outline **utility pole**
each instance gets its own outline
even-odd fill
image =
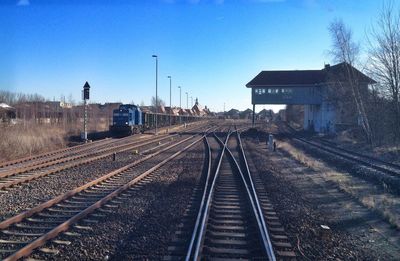
[[[181,104],[181,89],[182,91],[181,86],[178,86],[178,87],[180,91],[180,97],[179,95],[180,99],[179,108],[180,108],[179,115],[179,121],[181,125],[181,119],[182,115],[180,115],[182,109]]]
[[[223,112],[224,112],[223,115],[225,119],[225,101],[224,103]]]
[[[170,108],[169,123],[171,129],[171,122],[172,112],[171,97],[172,91],[171,93],[171,88],[172,80],[171,76],[168,76],[170,85]]]
[[[181,105],[181,86],[178,86],[178,87],[180,91],[180,97],[179,95],[180,99],[179,108],[181,109],[182,108]]]
[[[155,74],[156,80],[156,98],[155,96],[156,102],[156,107],[155,124],[155,135],[157,135],[157,120],[158,114],[157,116],[158,110],[158,56],[156,55],[152,55],[152,57],[156,59],[156,76]]]

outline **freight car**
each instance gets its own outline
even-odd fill
[[[191,115],[173,115],[161,113],[142,112],[139,106],[134,105],[130,104],[122,104],[119,108],[113,111],[113,119],[112,124],[110,127],[110,133],[114,136],[123,136],[130,135],[142,132],[146,130],[153,129],[155,126],[156,117],[158,127],[162,127],[171,125],[182,124],[191,122],[201,120],[202,117]]]

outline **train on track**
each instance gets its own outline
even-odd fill
[[[119,106],[119,108],[114,110],[112,118],[112,124],[109,129],[111,134],[114,136],[125,136],[143,132],[154,128],[157,120],[157,127],[163,127],[171,125],[182,124],[196,121],[201,120],[202,117],[193,115],[176,115],[161,113],[143,112],[139,106],[131,104],[123,104]]]

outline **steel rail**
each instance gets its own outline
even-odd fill
[[[124,147],[128,147],[138,145],[139,147],[144,140],[138,140],[123,144],[116,145],[109,147],[100,149],[100,150],[92,152],[70,156],[63,158],[58,159],[54,161],[51,161],[37,165],[33,165],[8,171],[0,172],[0,178],[4,178],[24,173],[30,171],[39,170],[43,168],[54,166],[60,164],[75,161],[87,157],[92,157],[96,158],[95,154],[104,154],[98,156],[107,156],[112,155],[115,149],[119,152]],[[156,139],[158,141],[170,138],[168,137],[163,137]],[[150,143],[156,140],[147,139],[144,141],[150,140]],[[142,144],[148,144],[147,142]]]
[[[34,174],[20,178],[9,182],[0,184],[0,190],[3,189],[18,185],[33,180],[46,176],[71,168],[89,163],[98,160],[108,157],[114,153],[110,152],[105,154],[97,156],[96,156],[92,158],[77,162],[75,162],[62,166],[47,170],[47,171]],[[133,145],[130,147],[120,150],[119,153],[127,151],[136,148],[148,145],[149,144],[159,141],[160,140],[151,140],[144,143],[140,144]],[[161,139],[167,139],[171,137],[169,137],[165,137]],[[19,174],[14,174],[17,175]]]
[[[116,144],[123,143],[124,141],[132,138],[132,136],[127,136],[122,138],[116,139],[107,138],[105,139],[95,141],[90,143],[86,143],[78,145],[72,147],[64,148],[48,152],[45,152],[34,156],[30,156],[14,160],[4,162],[0,164],[0,173],[2,172],[2,168],[11,167],[18,164],[22,164],[25,162],[34,161],[36,160],[42,163],[62,158],[66,156],[70,156],[71,153],[74,153],[86,151],[94,149],[97,147],[106,145],[110,143],[114,143]],[[133,136],[135,138],[137,137],[136,141],[151,139],[153,137],[145,135],[139,136]],[[198,128],[200,126],[194,126],[188,130],[193,130]],[[160,135],[161,136],[168,136],[168,132]],[[31,162],[30,165],[38,164],[40,163],[35,162]],[[68,152],[70,154],[61,154]]]
[[[389,166],[396,169],[400,170],[400,165],[398,164],[393,163],[377,158],[371,156],[356,152],[340,147],[339,147],[336,145],[332,145],[331,142],[325,140],[321,140],[320,143],[323,143],[331,145],[331,147],[333,146],[335,150],[343,151],[349,154],[359,157],[371,160],[379,163],[385,165]]]
[[[75,160],[96,155],[97,154],[103,153],[127,146],[138,144],[145,141],[150,140],[154,140],[153,137],[140,136],[139,138],[131,141],[125,142],[127,140],[132,137],[127,137],[111,142],[114,140],[108,140],[103,143],[98,143],[96,146],[80,150],[72,151],[74,153],[79,153],[75,155],[70,153],[58,155],[54,157],[44,158],[38,161],[29,162],[23,166],[19,167],[15,167],[11,169],[0,169],[0,178],[18,174],[33,170],[35,170]],[[169,137],[179,135],[177,134],[173,134],[171,135],[165,134],[160,136],[159,140],[167,139]],[[104,145],[110,144],[108,143],[113,143],[107,147]],[[100,150],[95,148],[103,146]],[[191,129],[197,129],[196,128]]]
[[[100,140],[89,143],[81,144],[71,147],[64,148],[47,152],[41,153],[37,155],[24,157],[19,159],[12,160],[1,163],[0,164],[0,168],[4,168],[5,167],[10,166],[28,161],[43,158],[48,156],[52,156],[56,155],[60,153],[72,151],[77,150],[82,150],[89,149],[93,146],[97,146],[101,144],[98,143],[110,142],[114,141],[112,139],[106,138],[106,140]]]
[[[247,159],[245,154],[240,136],[240,134],[237,130],[238,144],[239,142],[240,151],[239,151],[242,156],[244,163],[251,188],[252,192],[253,193],[256,207],[262,226],[263,231],[265,235],[266,245],[267,253],[269,260],[276,260],[276,257],[275,257],[271,239],[270,239],[268,230],[265,221],[264,217],[259,201],[251,174],[248,164]]]
[[[208,141],[207,136],[204,136],[207,149],[208,157],[208,163],[206,179],[205,184],[205,188],[202,196],[201,203],[199,209],[202,210],[204,206],[204,202],[206,197],[209,180],[211,173],[211,168],[212,158],[210,145]],[[196,220],[192,235],[185,260],[189,261],[192,254],[193,247],[198,231],[201,218],[201,211],[199,211]]]
[[[228,140],[231,133],[229,131],[224,144],[220,139],[218,139],[221,144],[223,145],[221,153],[219,158],[218,163],[213,180],[212,181],[211,188],[210,186],[208,197],[205,205],[205,209],[202,211],[200,208],[199,212],[203,212],[202,217],[199,234],[198,233],[195,251],[193,255],[193,260],[199,260],[199,256],[200,252],[201,244],[204,238],[205,234],[205,230],[206,222],[208,218],[209,215],[212,196],[218,175],[221,165],[225,150],[226,150]],[[215,134],[213,135],[217,137]]]
[[[385,167],[377,165],[373,163],[363,159],[357,158],[357,155],[351,155],[352,153],[345,152],[347,153],[347,155],[342,152],[338,151],[339,149],[335,150],[335,149],[328,148],[314,143],[301,138],[294,137],[294,139],[304,143],[310,145],[327,152],[341,157],[351,161],[354,161],[363,165],[374,169],[382,172],[390,174],[391,176],[398,177],[400,174],[400,170],[398,171],[394,171],[393,169],[389,169]]]
[[[266,227],[264,222],[264,226],[263,224],[263,217],[261,209],[260,205],[256,206],[253,199],[258,198],[255,190],[250,191],[246,180],[241,169],[240,165],[236,160],[233,154],[229,148],[227,146],[226,150],[231,158],[234,162],[239,172],[248,196],[252,207],[252,209],[256,218],[259,231],[263,240],[262,241],[265,249],[264,249],[267,255],[269,260],[275,261],[276,260],[269,235]]]
[[[115,190],[71,218],[54,228],[50,231],[44,234],[23,247],[11,255],[4,259],[6,261],[17,260],[32,253],[33,250],[45,244],[49,240],[55,237],[62,232],[68,230],[70,226],[102,206],[107,202],[119,195],[122,192],[128,189],[141,180],[170,161],[202,140],[204,136],[198,139],[197,139],[179,151],[170,156],[141,174],[126,184]],[[25,218],[34,214],[34,213],[30,213],[30,215],[23,215],[16,219],[14,219],[12,223],[16,223],[17,220],[21,221]],[[77,193],[67,193],[62,196],[63,199],[69,198]],[[3,224],[7,227],[12,224],[9,222],[0,222],[0,228],[4,228]],[[173,144],[174,147],[186,141],[195,137],[196,136],[192,136],[177,144]],[[50,207],[48,206],[46,207],[36,208],[35,213],[44,209]],[[132,163],[122,169],[125,170],[132,167]],[[113,171],[114,175],[117,174],[117,171]],[[54,200],[51,205],[56,204]],[[57,202],[62,201],[58,200]],[[118,171],[121,172],[122,170]]]
[[[52,174],[74,167],[82,165],[98,160],[105,158],[113,154],[115,152],[111,152],[91,158],[72,163],[70,164],[64,165],[50,169],[34,174],[28,176],[24,176],[20,178],[4,183],[0,183],[0,190],[8,188],[36,179]],[[179,136],[179,132],[178,134],[167,135],[160,136],[160,138],[153,139],[149,138],[144,140],[146,142],[140,141],[135,141],[130,147],[123,149],[118,150],[119,153],[124,152],[130,150],[134,148],[138,148],[152,143],[171,138],[172,137]],[[21,173],[8,175],[12,177],[17,175],[24,174],[24,172]],[[125,147],[125,145],[121,145],[121,147]],[[5,177],[6,178],[9,176]]]
[[[332,148],[332,146],[328,148],[322,145],[307,140],[303,138],[293,136],[293,139],[297,140],[333,154],[335,154],[349,160],[355,161],[363,165],[368,166],[377,170],[391,174],[392,176],[396,176],[400,175],[400,165],[392,163],[376,158],[346,149],[338,147]],[[287,126],[290,130],[290,134],[295,135],[296,130],[288,124]],[[371,160],[383,165],[384,166],[380,166],[375,163],[369,162],[366,160]],[[365,159],[359,159],[363,157]],[[391,167],[393,169],[387,169]],[[397,171],[392,170],[396,169]]]
[[[36,207],[10,218],[1,222],[0,223],[0,229],[4,229],[8,227],[13,224],[20,222],[25,218],[29,217],[41,211],[46,208],[48,208],[55,204],[56,204],[65,199],[71,197],[80,192],[101,182],[106,180],[131,168],[136,166],[141,163],[167,150],[177,146],[186,141],[194,137],[192,136],[177,143],[171,145],[161,150],[156,152],[118,169],[111,172],[103,176],[85,184],[79,187],[69,191]]]

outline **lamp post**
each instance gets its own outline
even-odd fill
[[[225,103],[224,101],[223,114],[225,120]]]
[[[158,105],[158,56],[156,55],[152,55],[153,59],[154,57],[156,61],[156,98],[155,96],[156,102],[156,107],[155,124],[155,135],[157,135],[157,121]]]
[[[181,105],[181,86],[178,86],[178,87],[180,91],[180,101],[179,105],[180,109],[182,108]]]
[[[182,108],[181,105],[181,86],[178,86],[178,87],[180,91],[180,95],[179,96],[180,100],[179,107],[180,108],[179,115],[179,122],[181,125],[181,120],[182,122],[181,117],[182,116],[181,113]]]
[[[186,108],[188,109],[188,92],[185,92],[187,97],[187,104]]]
[[[172,94],[171,89],[172,77],[170,76],[168,76],[170,85],[170,109],[169,124],[171,128],[171,122],[172,112],[171,97],[171,92]]]
[[[191,106],[193,109],[193,96],[189,97],[191,98]]]

